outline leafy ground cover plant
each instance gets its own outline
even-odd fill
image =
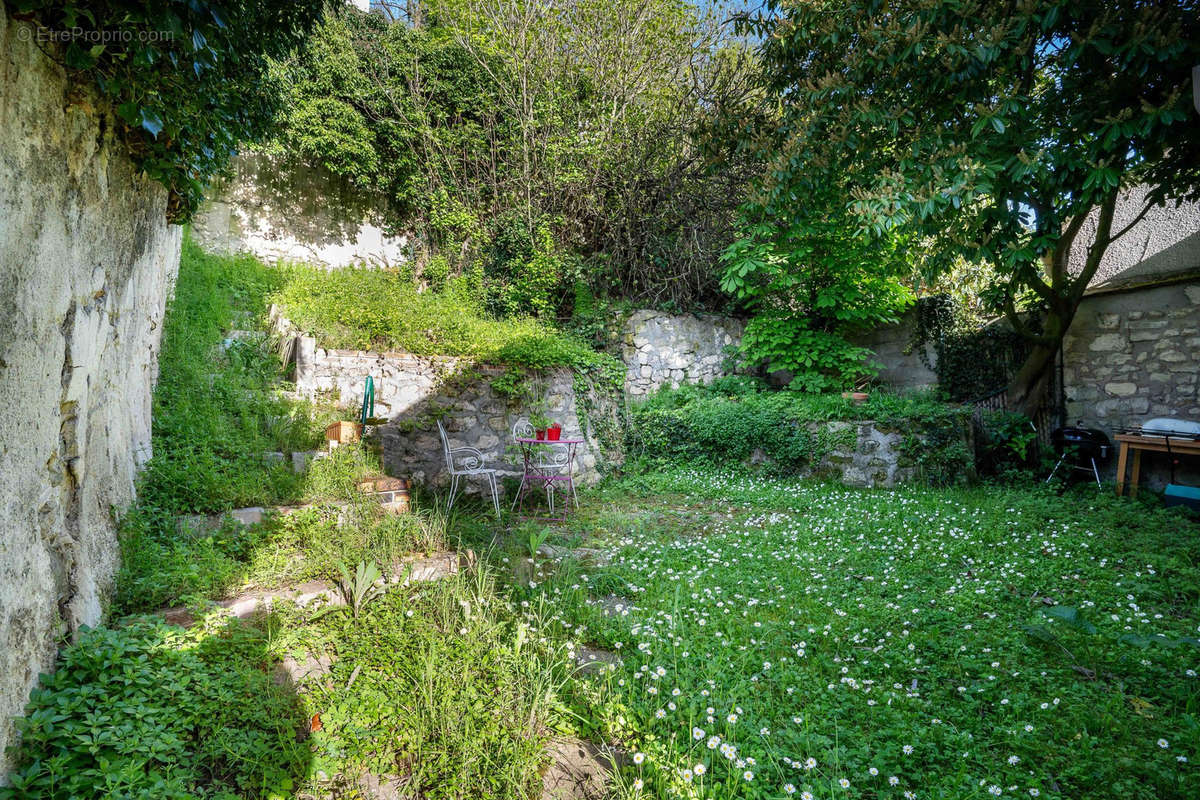
[[[654,463],[693,464],[741,467],[753,460],[764,460],[769,471],[788,475],[814,468],[824,455],[838,447],[853,447],[854,430],[827,431],[809,424],[837,421],[874,420],[879,427],[906,432],[903,449],[919,465],[930,484],[950,484],[966,479],[972,460],[962,437],[968,414],[963,409],[942,403],[929,393],[897,394],[872,393],[864,404],[856,404],[840,395],[768,390],[760,382],[741,376],[719,380],[708,386],[690,385],[676,389],[664,388],[633,409],[627,434],[629,453]]]
[[[268,661],[265,635],[236,621],[212,620],[186,631],[155,620],[141,619],[115,629],[83,629],[78,640],[63,651],[56,672],[43,676],[18,727],[22,736],[16,768],[9,774],[10,786],[0,788],[2,799],[99,797],[190,800],[194,798],[291,797],[307,771],[311,753],[296,736],[304,721],[294,695],[273,685],[265,671]]]
[[[632,752],[620,784],[626,797],[782,798],[1047,797],[1185,798],[1193,795],[1199,754],[1200,652],[1194,644],[1200,620],[1200,530],[1187,518],[1089,490],[1060,496],[1041,487],[873,491],[685,468],[647,473],[613,484],[573,529],[607,542],[608,566],[574,564],[520,595],[555,609],[574,641],[614,650],[623,661],[573,695],[581,716],[597,727],[593,735],[621,742]]]

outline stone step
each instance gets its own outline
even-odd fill
[[[315,604],[320,607],[341,606],[346,604],[335,583],[323,581],[310,581],[298,585],[271,590],[250,591],[216,603],[228,616],[246,619],[271,609],[275,602],[290,601],[303,608]],[[456,574],[475,565],[478,559],[472,549],[460,552],[446,551],[427,556],[414,555],[403,559],[390,570],[387,575],[377,581],[377,586],[398,588],[409,584],[436,580]],[[156,613],[170,623],[187,627],[195,623],[195,619],[186,607],[179,606],[160,610]]]

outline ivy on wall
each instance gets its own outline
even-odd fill
[[[169,190],[168,220],[178,224],[189,220],[202,200],[207,181],[225,167],[241,142],[263,138],[280,104],[278,85],[267,77],[268,60],[282,57],[302,42],[323,14],[325,0],[190,0],[181,3],[156,0],[8,0],[14,18],[33,23],[36,44],[80,81],[88,81],[113,108],[119,138],[137,165]]]
[[[917,350],[925,364],[937,374],[939,387],[948,399],[959,402],[968,401],[993,393],[1006,386],[1029,355],[1033,343],[1006,325],[1000,324],[981,325],[956,301],[947,295],[937,295],[919,299],[915,307],[915,325],[909,348]],[[937,363],[931,363],[925,345],[933,345]],[[1033,331],[1040,330],[1040,319],[1032,318],[1027,323]]]

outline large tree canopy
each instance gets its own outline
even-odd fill
[[[764,75],[780,124],[747,132],[747,141],[771,151],[773,158],[761,201],[768,214],[786,215],[798,199],[821,194],[830,186],[844,187],[843,201],[863,230],[879,236],[902,229],[934,243],[933,269],[959,255],[991,261],[1004,279],[999,292],[1013,325],[1036,342],[1033,353],[1009,388],[1010,404],[1029,411],[1040,402],[1056,350],[1107,247],[1129,229],[1113,229],[1113,212],[1120,190],[1140,183],[1151,186],[1149,204],[1200,196],[1200,143],[1192,107],[1190,71],[1200,60],[1200,15],[1195,0],[849,0],[770,0],[765,11],[746,19],[747,27],[761,38]],[[1095,233],[1082,268],[1068,269],[1068,256],[1088,214],[1096,215]],[[1044,311],[1042,330],[1029,330],[1018,313],[1025,302]]]
[[[497,310],[542,314],[555,298],[570,297],[573,278],[582,276],[595,290],[658,305],[695,306],[722,302],[714,269],[716,254],[727,244],[745,173],[738,159],[726,160],[715,170],[705,148],[715,122],[751,90],[751,49],[732,39],[722,14],[678,0],[421,0],[364,14],[347,7],[329,17],[305,49],[277,71],[290,89],[290,107],[280,118],[275,144],[388,196],[394,207],[393,225],[415,232],[427,249],[420,259],[435,271],[463,272],[482,267],[491,286],[507,287],[496,300]]]

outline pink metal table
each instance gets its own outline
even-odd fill
[[[546,490],[551,518],[560,521],[566,520],[572,499],[577,507],[579,506],[574,481],[574,461],[578,446],[584,443],[583,439],[542,440],[533,438],[517,437],[515,440],[522,453],[523,469],[521,484],[513,504],[514,511],[520,504],[522,510],[524,501],[532,489]],[[555,516],[554,492],[561,485],[567,494],[561,516]]]

